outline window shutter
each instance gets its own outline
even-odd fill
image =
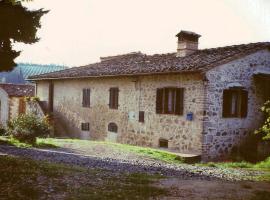
[[[164,100],[163,105],[164,103],[163,112],[167,114],[169,113],[168,105],[169,107],[168,103],[169,104],[168,100],[169,101],[168,95],[169,97],[169,91],[170,89],[169,88],[165,88],[164,91]]]
[[[90,89],[85,89],[84,87],[83,91],[82,104],[83,107],[90,107]]]
[[[118,105],[120,104],[118,104],[119,94],[119,89],[117,88],[115,88],[115,104],[114,104],[116,109],[118,109]]]
[[[175,110],[175,114],[179,115],[183,115],[184,101],[184,88],[177,88],[176,93],[176,103]]]
[[[85,107],[85,95],[86,91],[87,90],[83,89],[82,100],[82,106]]]
[[[87,89],[87,95],[88,105],[86,106],[90,107],[91,103],[91,90],[89,89]]]
[[[157,114],[161,114],[162,112],[163,97],[163,89],[159,89],[161,88],[157,89],[156,94],[156,112]]]
[[[244,118],[247,116],[248,106],[248,92],[244,90],[242,90],[241,93],[241,117]]]
[[[112,108],[112,103],[113,99],[112,88],[110,88],[109,93],[109,107]]]
[[[144,111],[139,111],[139,122],[142,122],[143,124],[144,120]]]
[[[224,117],[228,117],[230,116],[231,102],[231,94],[230,90],[224,90],[223,93],[223,112],[222,116]]]
[[[119,103],[118,105],[119,97],[119,89],[117,88],[110,88],[109,93],[110,93],[109,98],[109,107],[113,109],[118,109]]]

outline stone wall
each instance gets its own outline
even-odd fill
[[[108,124],[112,122],[116,123],[118,127],[117,142],[147,146],[158,147],[158,139],[163,138],[168,140],[169,149],[180,152],[191,153],[201,153],[202,139],[202,129],[203,107],[204,94],[202,80],[202,76],[198,74],[183,74],[181,75],[160,75],[133,77],[124,77],[98,78],[74,80],[54,80],[54,115],[57,133],[60,136],[88,138],[95,140],[106,140],[108,137]],[[185,88],[184,93],[184,116],[156,114],[156,89],[163,87],[181,87]],[[109,89],[112,87],[119,87],[119,106],[118,110],[109,109]],[[41,101],[48,101],[48,83],[44,81],[37,82],[37,95]],[[91,108],[86,108],[82,107],[82,88],[91,88]],[[81,122],[90,122],[90,132],[81,131]],[[138,117],[139,111],[145,111],[145,123],[138,122]],[[195,115],[193,121],[186,121],[186,115],[189,111]]]
[[[206,100],[205,111],[206,115],[204,119],[204,130],[203,134],[204,141],[203,150],[204,160],[220,159],[224,158],[229,153],[233,146],[238,145],[249,134],[250,134],[262,124],[263,116],[259,109],[263,105],[264,101],[263,94],[266,91],[263,91],[261,86],[253,77],[253,72],[259,69],[270,72],[270,53],[266,49],[265,51],[261,51],[234,61],[217,67],[207,72],[206,76],[209,81],[206,87]],[[227,89],[228,84],[237,82],[241,84],[244,88],[248,90],[248,113],[246,118],[222,118],[223,89]],[[270,85],[268,89],[270,90]]]
[[[19,104],[20,98],[18,97],[10,97],[9,100],[9,118],[10,120],[16,118],[19,114]]]
[[[2,89],[0,87],[0,123],[1,125],[6,126],[6,124],[9,119],[9,97],[7,93]]]

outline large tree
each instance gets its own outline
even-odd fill
[[[42,9],[36,10],[30,10],[23,6],[20,1],[12,0],[0,0],[0,71],[9,71],[13,69],[16,65],[14,59],[20,55],[20,52],[14,50],[12,45],[16,42],[21,42],[27,44],[31,44],[36,42],[40,39],[36,35],[37,30],[41,27],[40,19],[44,14],[48,12]]]

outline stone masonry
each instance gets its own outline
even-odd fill
[[[54,88],[54,110],[55,128],[57,136],[66,136],[86,139],[99,140],[109,140],[108,124],[112,122],[118,125],[117,142],[144,146],[155,147],[159,147],[159,139],[168,139],[168,150],[186,153],[202,154],[203,160],[212,160],[216,158],[221,158],[227,155],[233,147],[241,142],[245,136],[254,131],[262,123],[263,117],[259,110],[263,103],[262,92],[258,84],[253,77],[253,73],[257,70],[270,71],[270,54],[268,50],[263,50],[218,66],[213,68],[203,73],[184,73],[164,75],[146,75],[115,77],[108,77],[53,80]],[[227,88],[230,83],[240,83],[248,92],[248,113],[246,118],[223,118],[222,115],[223,90]],[[184,112],[183,116],[163,114],[156,114],[156,89],[164,87],[179,87],[184,88]],[[43,101],[48,101],[48,95],[49,81],[44,80],[36,81],[37,91],[37,96]],[[119,87],[119,108],[116,110],[109,108],[109,89],[113,87]],[[82,107],[82,92],[83,88],[91,88],[91,108]],[[145,122],[143,123],[138,121],[139,111],[145,111]],[[90,131],[81,131],[81,123],[90,123]],[[193,113],[193,120],[189,121],[185,118],[189,112]]]
[[[54,81],[54,115],[57,125],[58,135],[74,137],[87,138],[97,140],[106,140],[108,135],[108,124],[112,122],[116,123],[118,127],[117,140],[119,142],[136,145],[158,147],[158,141],[160,138],[167,139],[169,149],[174,151],[201,154],[202,138],[203,99],[204,95],[201,74],[179,74],[177,75],[165,75],[112,78],[102,78],[70,80],[58,80]],[[184,88],[184,112],[183,116],[160,114],[156,114],[156,88],[169,87],[179,87]],[[119,87],[119,108],[116,110],[109,108],[109,89],[112,87]],[[40,81],[37,84],[37,95],[43,101],[47,101],[48,82]],[[91,88],[91,108],[82,107],[82,92],[83,88]],[[90,132],[81,131],[81,122],[90,122]],[[138,117],[139,111],[145,111],[145,123],[138,122]],[[186,112],[194,112],[194,121],[186,121]]]
[[[206,75],[208,82],[206,85],[205,110],[206,115],[203,121],[203,150],[204,160],[212,160],[216,158],[221,159],[229,153],[233,146],[238,145],[249,134],[253,134],[256,129],[263,123],[263,116],[259,109],[263,104],[266,99],[262,96],[266,91],[262,90],[260,83],[252,76],[256,70],[261,70],[270,72],[270,53],[266,49],[265,51],[261,51],[234,61],[214,68],[208,71]],[[228,88],[230,83],[240,83],[248,92],[248,113],[246,118],[222,118],[222,114],[223,90]],[[270,84],[267,89],[270,90]]]

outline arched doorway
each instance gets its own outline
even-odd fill
[[[118,131],[118,127],[116,123],[112,122],[108,124],[108,132],[106,140],[112,142],[116,142],[117,140]]]

